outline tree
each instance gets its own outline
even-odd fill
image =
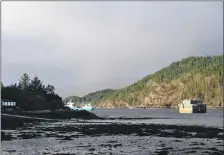
[[[33,92],[38,92],[43,91],[43,87],[42,82],[37,76],[35,76],[29,85],[29,90]]]
[[[8,86],[3,86],[2,81],[1,84],[2,88],[1,90],[2,98],[4,98],[9,99],[14,101],[18,104],[21,109],[28,110],[49,109],[65,108],[64,107],[64,103],[62,102],[62,98],[55,93],[54,92],[55,89],[54,86],[50,85],[45,86],[40,79],[36,76],[35,76],[31,81],[29,77],[25,72],[21,78],[19,82],[19,84],[15,83]]]
[[[3,83],[1,81],[1,89],[5,88],[4,87]]]
[[[28,74],[24,73],[20,80],[19,81],[19,86],[18,87],[22,89],[24,91],[26,91],[28,89],[30,81],[30,78]]]
[[[18,87],[16,83],[15,84],[11,84],[9,87],[14,89],[18,89]]]
[[[55,87],[53,85],[49,85],[49,83],[45,89],[46,93],[49,94],[54,94]]]

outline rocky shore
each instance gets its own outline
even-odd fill
[[[3,154],[23,154],[25,155],[44,154],[109,154],[113,153],[118,154],[181,154],[179,153],[190,154],[223,154],[223,142],[224,138],[222,129],[214,127],[192,126],[169,125],[161,124],[143,124],[145,123],[134,124],[122,122],[116,123],[109,123],[110,119],[116,120],[129,119],[134,121],[142,119],[160,119],[158,118],[124,118],[120,117],[116,118],[103,118],[100,117],[93,120],[85,121],[85,119],[81,120],[71,120],[67,119],[54,121],[34,121],[22,120],[26,123],[21,126],[4,128],[1,133],[2,141],[2,150]],[[20,149],[23,145],[27,145],[25,149]],[[100,121],[96,123],[98,119]]]

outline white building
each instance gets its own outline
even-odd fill
[[[16,106],[16,102],[14,101],[13,101],[6,99],[1,99],[1,107],[15,107]]]

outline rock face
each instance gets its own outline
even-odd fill
[[[179,104],[182,99],[182,93],[181,86],[170,84],[161,84],[161,85],[154,82],[150,81],[146,86],[148,93],[144,94],[145,93],[136,93],[136,99],[138,104],[137,105],[133,105],[131,106],[138,107],[157,107],[166,106],[175,105]],[[118,107],[129,107],[131,103],[126,102],[122,100],[113,101],[109,100],[105,100],[107,101],[103,101],[99,102],[98,106],[103,107],[111,108]],[[132,98],[130,97],[135,96],[133,95],[129,97]]]
[[[97,106],[102,107],[108,108],[123,107],[127,107],[131,106],[138,107],[176,107],[183,100],[187,98],[195,99],[199,98],[198,94],[192,94],[190,90],[194,88],[193,87],[191,83],[197,83],[195,80],[195,76],[191,76],[193,77],[182,77],[172,81],[169,83],[162,83],[160,84],[150,80],[147,82],[144,89],[138,92],[128,94],[127,98],[130,98],[129,102],[124,99],[116,99],[112,100],[108,99],[97,103]],[[212,83],[217,86],[213,89],[218,89],[219,93],[218,92],[213,96],[212,97],[209,91],[214,91],[211,89],[212,90],[207,90],[205,89],[201,91],[204,92],[204,102],[209,105],[212,106],[223,106],[223,98],[221,94],[223,93],[223,90],[217,79],[220,77],[216,76],[210,76],[200,80],[202,81],[206,80],[207,82],[207,87],[211,87]],[[203,87],[203,84],[198,86]],[[190,78],[187,81],[186,78]],[[190,81],[192,82],[187,82]]]

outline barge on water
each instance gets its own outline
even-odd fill
[[[187,100],[183,100],[183,102],[178,105],[179,111],[179,113],[206,113],[207,111],[207,107],[205,103],[204,105],[202,100],[191,100],[185,99]]]

